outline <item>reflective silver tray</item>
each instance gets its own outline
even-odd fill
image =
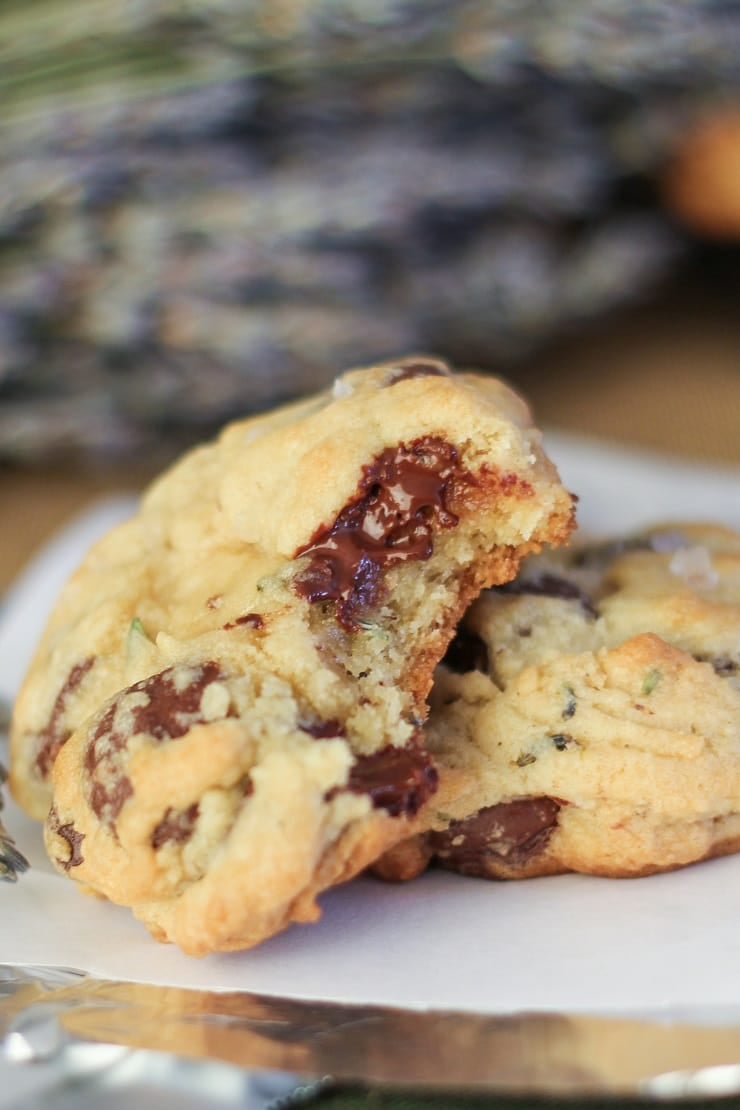
[[[580,1096],[617,1095],[656,1099],[723,1096],[740,1091],[740,1025],[653,1021],[580,1015],[528,1014],[493,1016],[446,1012],[420,1012],[287,999],[243,993],[208,992],[91,979],[75,969],[0,966],[0,1032],[2,1049],[0,1106],[85,1106],[89,1097],[117,1092],[136,1097],[137,1106],[165,1106],[164,1097],[176,1096],[178,1104],[268,1107],[299,1090],[305,1092],[330,1082],[413,1088],[418,1091],[498,1092]]]

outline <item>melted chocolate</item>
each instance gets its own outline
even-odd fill
[[[552,597],[567,600],[577,600],[587,615],[593,618],[598,616],[597,610],[592,600],[578,585],[566,578],[549,573],[544,573],[538,577],[530,579],[516,579],[494,588],[498,591],[509,594],[529,594]]]
[[[133,788],[122,767],[122,754],[131,736],[144,733],[159,741],[178,739],[203,720],[200,709],[203,692],[209,684],[223,677],[219,664],[211,661],[192,668],[192,680],[181,689],[177,680],[183,668],[173,667],[140,681],[118,694],[94,729],[86,751],[85,767],[91,783],[89,798],[91,808],[98,818],[113,824],[126,800],[133,794]],[[147,696],[146,703],[125,707],[126,728],[123,733],[115,723],[122,700],[138,694]]]
[[[485,877],[495,873],[496,863],[520,868],[545,848],[557,824],[561,802],[547,796],[523,798],[485,808],[470,818],[452,822],[444,832],[428,833],[428,844],[440,863],[467,874]]]
[[[441,662],[454,673],[462,674],[476,670],[485,674],[489,674],[489,655],[487,645],[478,634],[466,628],[461,626],[457,630]]]
[[[246,626],[257,629],[264,629],[264,619],[259,613],[247,613],[227,623],[223,626],[224,630],[229,630],[239,626]]]
[[[389,746],[369,755],[358,757],[350,771],[347,789],[355,793],[367,794],[371,797],[374,808],[383,808],[392,816],[413,816],[436,790],[438,783],[438,774],[429,756],[423,748],[416,746],[401,748]]]
[[[428,559],[433,552],[433,527],[452,528],[459,521],[448,505],[455,480],[471,477],[461,469],[456,448],[437,437],[425,437],[409,445],[385,450],[364,470],[357,497],[342,510],[331,526],[319,529],[308,544],[296,550],[295,557],[310,556],[310,562],[294,579],[296,593],[310,602],[335,601],[337,621],[348,631],[355,631],[357,613],[379,602],[382,592],[381,574],[385,566],[402,561]]]
[[[170,808],[167,809],[161,822],[156,826],[151,835],[150,842],[153,849],[158,850],[167,842],[184,843],[192,836],[199,814],[199,806],[197,802],[186,809],[178,812]]]
[[[446,377],[450,376],[448,371],[438,364],[421,362],[407,363],[391,371],[389,376],[385,383],[385,387],[389,387],[402,381],[420,377],[435,376],[441,376]]]
[[[84,861],[80,847],[85,838],[85,834],[77,832],[72,822],[61,824],[55,807],[52,807],[48,817],[48,824],[51,831],[66,841],[69,846],[69,855],[67,859],[56,858],[56,862],[67,872],[72,868],[81,865]]]
[[[48,723],[39,735],[40,745],[35,763],[36,769],[42,778],[46,779],[61,748],[69,738],[71,730],[62,727],[62,718],[66,710],[69,698],[80,685],[95,661],[92,656],[74,665],[56,697]]]

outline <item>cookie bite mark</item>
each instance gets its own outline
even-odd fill
[[[168,843],[184,844],[191,838],[200,813],[197,801],[184,810],[178,811],[168,807],[161,822],[156,826],[151,835],[150,842],[152,847],[155,851]]]
[[[507,872],[523,871],[532,860],[543,852],[557,826],[562,802],[549,796],[522,798],[484,808],[474,815],[463,820],[453,821],[445,831],[428,833],[428,848],[441,865],[450,867],[467,875],[486,877],[499,877]]]
[[[127,688],[115,697],[94,729],[85,754],[85,767],[89,783],[89,804],[98,819],[113,826],[125,802],[133,793],[133,787],[123,768],[123,756],[129,740],[135,735],[144,734],[159,742],[181,738],[196,724],[227,717],[232,713],[228,691],[220,681],[225,676],[216,662],[210,661],[196,666],[176,666],[149,677]]]
[[[71,730],[65,727],[63,723],[68,701],[81,684],[95,663],[94,657],[88,657],[75,665],[70,671],[66,680],[56,696],[47,725],[39,735],[40,745],[35,762],[35,767],[42,779],[47,779],[52,766],[59,751],[71,734]]]
[[[433,528],[454,528],[459,518],[450,508],[457,484],[474,482],[471,474],[461,466],[457,449],[451,444],[437,437],[424,437],[409,444],[387,449],[364,469],[357,496],[338,515],[332,525],[319,529],[309,543],[296,551],[294,558],[305,556],[311,561],[294,577],[294,588],[297,594],[311,603],[331,601],[335,603],[336,620],[348,631],[357,631],[359,613],[377,604],[383,596],[382,572],[387,566],[403,561],[425,561],[433,554]]]
[[[346,789],[353,793],[369,795],[374,808],[384,809],[392,816],[413,816],[438,788],[438,774],[432,760],[423,747],[414,744],[401,748],[387,746],[374,753],[358,757],[350,770]]]
[[[55,856],[55,862],[67,873],[73,868],[79,866],[85,861],[81,851],[81,845],[85,838],[85,834],[78,832],[75,828],[73,822],[61,823],[56,808],[52,806],[47,819],[48,830],[68,843],[69,853],[66,859]]]

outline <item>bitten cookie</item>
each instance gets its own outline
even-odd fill
[[[355,874],[414,829],[415,813],[437,788],[437,774],[421,731],[432,674],[465,607],[484,586],[513,578],[522,555],[569,537],[573,504],[544,455],[525,404],[495,378],[453,374],[443,362],[418,357],[344,374],[331,392],[228,427],[216,443],[193,451],[150,489],[136,518],[115,530],[92,551],[59,600],[16,706],[12,739],[12,788],[28,811],[45,817],[47,847],[58,868],[82,885],[130,907],[156,935],[194,954],[249,947],[293,922],[316,919],[318,892]]]
[[[519,878],[569,871],[615,876],[645,875],[740,849],[740,535],[719,526],[685,525],[526,560],[516,581],[485,592],[471,607],[436,677],[426,743],[440,771],[440,789],[421,814],[429,831],[393,849],[376,867],[387,878],[411,878],[432,860],[463,873],[495,878]]]

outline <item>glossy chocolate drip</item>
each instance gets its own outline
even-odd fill
[[[450,376],[449,371],[437,364],[419,361],[405,364],[391,371],[388,378],[385,383],[387,388],[402,381],[420,377],[439,376],[446,377]]]
[[[370,795],[374,808],[384,808],[391,816],[413,816],[418,810],[437,789],[438,775],[430,757],[423,748],[413,745],[403,748],[387,747],[370,755],[358,757],[350,772],[347,787],[351,792]]]
[[[42,778],[47,778],[59,751],[71,734],[71,730],[63,727],[62,719],[67,707],[68,700],[79,686],[95,662],[94,657],[89,657],[78,663],[72,668],[65,682],[56,697],[48,723],[39,735],[40,745],[35,762],[36,769]]]
[[[199,803],[194,803],[186,809],[179,812],[169,807],[162,820],[153,830],[150,840],[153,849],[157,850],[168,842],[185,843],[192,836],[199,814]]]
[[[56,808],[52,806],[48,816],[48,826],[51,831],[66,841],[69,846],[69,854],[66,860],[56,856],[56,862],[67,872],[74,867],[80,866],[84,861],[81,851],[81,845],[85,838],[85,834],[77,832],[72,822],[61,824]]]
[[[410,445],[385,450],[373,463],[365,468],[357,497],[342,510],[330,527],[320,529],[308,544],[297,551],[295,557],[310,556],[310,563],[293,580],[296,592],[310,602],[335,601],[338,622],[349,631],[355,631],[357,614],[379,602],[382,593],[381,572],[387,565],[402,561],[428,559],[433,552],[433,527],[452,528],[459,520],[448,506],[453,481],[466,473],[460,468],[457,450],[451,444],[434,437],[425,437]]]
[[[578,585],[567,578],[549,573],[544,573],[531,579],[519,578],[494,588],[499,592],[510,594],[529,594],[578,601],[586,614],[595,619],[599,614],[591,598]]]
[[[201,708],[203,694],[206,686],[224,677],[218,663],[210,661],[193,667],[173,667],[136,683],[118,694],[94,729],[85,754],[85,767],[90,780],[89,802],[97,817],[113,824],[126,800],[133,792],[133,788],[122,767],[122,754],[131,736],[143,733],[159,741],[176,739],[184,735],[195,725],[204,721]]]
[[[476,670],[485,674],[489,674],[489,657],[488,648],[485,642],[478,634],[460,625],[448,647],[442,662],[447,668],[455,673],[462,674]]]
[[[445,831],[428,833],[428,845],[441,864],[470,875],[485,876],[496,875],[496,866],[521,867],[545,848],[558,822],[558,816],[562,803],[547,796],[523,798],[485,808],[465,820],[453,821]]]

